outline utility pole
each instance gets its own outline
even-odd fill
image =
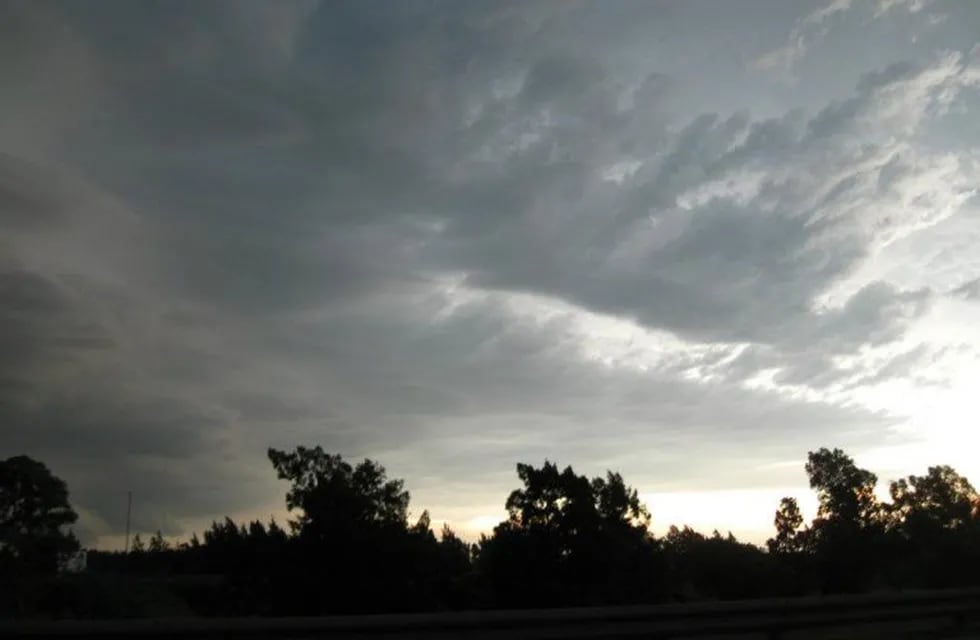
[[[127,509],[126,520],[125,543],[125,547],[124,552],[127,553],[129,552],[130,524],[131,519],[132,497],[132,492],[128,490],[127,495]]]

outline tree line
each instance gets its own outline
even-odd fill
[[[145,543],[137,536],[128,552],[88,551],[86,571],[77,575],[58,570],[80,545],[68,528],[75,520],[66,485],[41,463],[21,455],[0,463],[0,587],[18,595],[0,603],[4,615],[78,616],[201,615],[307,615],[504,608],[530,608],[630,604],[711,599],[734,599],[911,588],[939,588],[980,584],[980,498],[969,481],[946,465],[890,483],[887,502],[876,497],[877,477],[839,449],[809,452],[805,470],[819,503],[817,516],[807,525],[794,498],[783,498],[774,517],[775,533],[764,548],[738,541],[732,536],[673,527],[661,538],[650,533],[650,512],[618,472],[592,479],[547,461],[541,466],[517,464],[519,486],[506,499],[507,518],[473,544],[463,541],[447,525],[436,535],[426,512],[413,522],[409,517],[410,496],[401,480],[388,478],[383,466],[369,459],[353,464],[320,448],[299,447],[292,451],[268,450],[268,457],[279,478],[290,483],[285,502],[293,518],[287,523],[215,521],[207,531],[175,546],[158,533]]]

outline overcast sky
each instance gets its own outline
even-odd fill
[[[317,444],[352,459],[370,456],[408,484],[415,516],[424,508],[470,537],[502,518],[505,495],[517,485],[514,463],[553,460],[591,475],[618,469],[649,503],[657,531],[675,521],[764,540],[781,494],[807,495],[803,460],[817,446],[842,447],[886,480],[945,462],[980,481],[976,400],[980,391],[980,117],[980,2],[939,0],[424,2],[58,2],[2,0],[0,12],[0,453],[36,456],[69,482],[84,541],[112,547],[125,525],[126,490],[134,491],[134,530],[184,537],[216,517],[282,517],[284,489],[264,456],[266,448]]]

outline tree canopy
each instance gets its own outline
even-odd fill
[[[410,498],[401,480],[389,480],[383,467],[368,458],[353,467],[339,455],[325,453],[321,447],[308,448],[300,446],[291,453],[270,448],[268,456],[280,478],[290,482],[291,486],[286,495],[287,509],[301,511],[291,524],[300,535],[325,535],[354,532],[365,527],[390,527],[403,528],[407,522],[407,512]]]
[[[23,455],[9,458],[0,463],[0,571],[5,573],[16,572],[53,573],[67,556],[78,550],[78,542],[68,527],[78,519],[70,504],[66,483],[55,475],[42,463]]]
[[[633,569],[647,568],[654,563],[654,547],[647,527],[651,516],[634,489],[627,486],[620,475],[610,472],[603,478],[590,479],[576,474],[570,466],[560,471],[555,463],[546,461],[541,468],[522,463],[517,465],[517,474],[524,486],[511,492],[505,504],[509,517],[495,528],[493,536],[481,539],[478,555],[479,566],[488,577],[501,606],[549,606],[574,603],[593,603],[624,600],[647,593],[646,589],[636,590]],[[655,588],[652,580],[647,587]]]
[[[896,525],[906,537],[933,538],[943,530],[962,528],[975,519],[974,510],[980,496],[967,479],[947,465],[929,467],[926,476],[911,475],[890,484],[890,493],[892,501],[891,510]]]
[[[967,479],[948,466],[931,466],[925,476],[912,475],[890,483],[890,503],[881,503],[875,493],[877,477],[869,471],[861,468],[841,450],[824,448],[810,453],[805,468],[819,503],[817,517],[805,527],[794,498],[784,498],[775,516],[776,536],[768,541],[770,551],[785,558],[804,579],[818,583],[823,591],[858,591],[878,585],[958,586],[973,583],[980,568],[980,515],[975,510],[978,494]]]
[[[54,573],[60,557],[78,546],[66,527],[75,521],[66,486],[42,465],[21,456],[0,464],[2,522],[0,554],[9,575],[0,577],[19,594],[31,592],[23,576],[45,576],[54,591],[33,590],[33,606],[19,596],[17,610],[39,610],[60,603],[56,614],[158,615],[163,603],[184,615],[309,615],[503,607],[545,607],[622,604],[703,599],[736,599],[896,588],[954,587],[980,584],[980,497],[968,480],[946,465],[891,482],[889,501],[876,495],[876,476],[838,448],[810,451],[804,468],[819,505],[814,518],[807,523],[794,496],[779,503],[773,522],[775,533],[764,548],[738,541],[731,533],[701,533],[687,526],[671,526],[662,537],[650,532],[651,515],[636,490],[614,471],[591,478],[547,460],[540,466],[521,462],[516,468],[517,484],[504,501],[507,517],[472,546],[444,524],[437,536],[427,510],[412,516],[409,493],[400,479],[389,478],[383,466],[369,459],[353,464],[318,447],[298,447],[292,451],[268,450],[269,459],[278,477],[289,482],[284,500],[293,517],[286,529],[273,520],[238,523],[226,516],[186,542],[169,541],[159,530],[144,541],[137,532],[129,553],[89,551],[89,574],[84,590],[66,598],[66,581]],[[108,597],[98,591],[99,584],[128,584],[132,587]],[[109,583],[96,579],[111,574]]]
[[[839,449],[830,450],[822,448],[814,452],[810,452],[805,467],[809,480],[810,487],[816,491],[819,502],[818,517],[814,528],[818,530],[830,526],[838,526],[860,528],[874,525],[880,518],[880,506],[875,495],[877,476],[871,472],[857,466],[852,458]]]

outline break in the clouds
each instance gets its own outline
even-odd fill
[[[108,543],[122,528],[126,490],[136,495],[135,528],[181,535],[222,514],[266,514],[280,510],[282,490],[264,459],[265,447],[317,443],[351,457],[373,456],[407,481],[417,507],[472,533],[498,515],[518,461],[558,460],[593,474],[615,467],[650,497],[655,522],[679,516],[710,523],[712,514],[658,512],[657,497],[692,491],[700,505],[721,489],[765,496],[802,485],[801,459],[815,446],[842,446],[887,475],[947,461],[980,474],[963,452],[976,442],[969,414],[978,379],[980,130],[972,111],[980,105],[980,8],[959,1],[617,2],[98,2],[2,2],[0,20],[0,445],[42,459],[69,481],[87,539]],[[759,537],[775,504],[728,525]]]

